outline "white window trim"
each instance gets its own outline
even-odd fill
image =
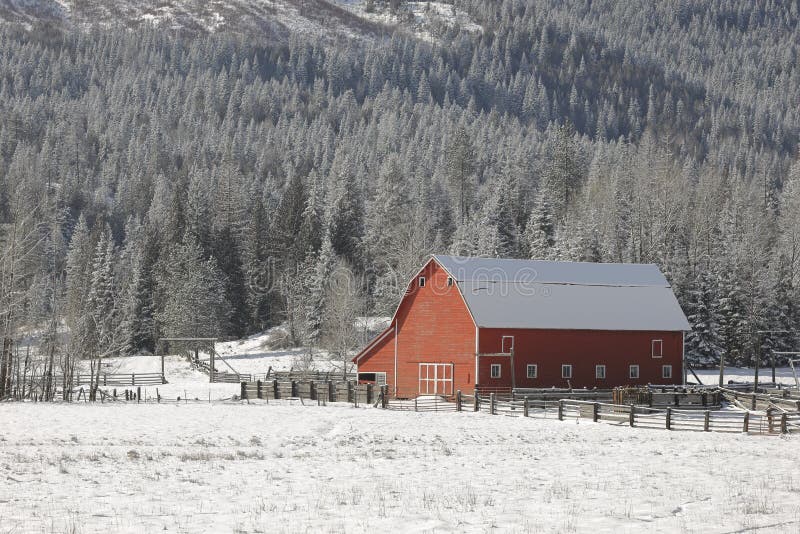
[[[633,364],[629,365],[629,378],[632,379],[639,379],[640,377],[640,366],[637,364]],[[633,376],[633,372],[635,368],[636,374],[636,376]]]
[[[602,380],[606,379],[607,373],[606,365],[604,364],[599,364],[595,366],[595,378],[598,379],[602,379]],[[599,370],[602,369],[602,375],[604,376],[599,376]]]
[[[666,364],[668,365],[662,365],[662,378],[668,379],[672,379],[672,365]],[[668,371],[669,376],[667,376],[667,369]]]
[[[651,354],[652,358],[663,358],[663,339],[653,339],[651,342]],[[657,345],[659,350],[656,352]]]
[[[418,286],[422,288],[423,287],[425,287],[426,282],[426,278],[424,277],[419,277],[418,280]]]
[[[538,378],[538,365],[536,364],[527,364],[526,371],[526,377],[530,379],[533,379]],[[531,374],[531,370],[533,370],[533,374]]]
[[[490,378],[496,379],[497,378],[501,378],[501,370],[502,368],[500,364],[491,364],[490,369]],[[496,373],[495,375],[495,371],[496,369]]]
[[[514,336],[502,336],[501,343],[501,353],[506,354],[510,354],[514,349]],[[505,343],[506,339],[510,339],[511,343],[510,347],[508,351],[505,350]]]
[[[561,375],[563,379],[571,379],[573,376],[573,368],[572,364],[562,364]],[[568,369],[568,374],[564,372]]]

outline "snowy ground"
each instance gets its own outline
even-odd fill
[[[726,383],[730,380],[738,382],[754,382],[754,369],[750,368],[745,368],[725,367],[724,382]],[[719,382],[719,369],[708,369],[706,370],[695,370],[695,372],[700,378],[703,383],[707,385],[717,385]],[[782,384],[791,385],[795,385],[795,380],[790,367],[785,367],[781,368],[776,368],[776,382]],[[772,369],[763,367],[759,371],[759,383],[772,382]],[[696,382],[693,375],[689,371],[687,380],[691,382]],[[800,368],[798,370],[799,375],[800,377]]]
[[[764,533],[800,531],[800,472],[797,467],[800,438],[695,433],[637,429],[600,424],[513,418],[470,413],[402,413],[369,408],[196,403],[163,405],[86,405],[0,404],[0,533],[57,532],[362,532],[388,530],[402,532],[696,532],[706,534],[762,529]]]

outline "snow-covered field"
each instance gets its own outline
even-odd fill
[[[600,424],[512,418],[470,413],[405,413],[338,405],[194,404],[158,405],[0,404],[0,532],[215,532],[362,532],[388,530],[396,532],[737,532],[759,528],[766,532],[798,532],[800,526],[799,438],[694,433],[636,429]]]
[[[724,373],[724,382],[726,383],[730,380],[738,382],[754,382],[754,369],[750,368],[746,368],[726,367]],[[695,370],[695,372],[703,383],[707,385],[717,385],[719,382],[719,369],[708,369],[704,370]],[[795,385],[795,381],[794,376],[790,367],[784,367],[780,368],[776,368],[776,382],[780,384]],[[772,370],[768,367],[762,367],[759,371],[759,383],[772,382]],[[687,381],[696,382],[693,375],[689,372]],[[800,369],[798,369],[798,376],[800,376]]]

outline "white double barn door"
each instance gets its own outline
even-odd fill
[[[454,365],[451,363],[419,363],[419,394],[424,395],[449,395],[453,394],[453,377]]]

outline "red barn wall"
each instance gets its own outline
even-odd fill
[[[390,389],[396,384],[396,396],[407,397],[418,395],[419,390],[419,363],[453,364],[453,391],[459,390],[468,391],[474,389],[475,361],[475,326],[456,285],[447,286],[448,273],[432,259],[411,282],[396,314],[397,328],[397,356],[398,376],[396,382],[394,375],[394,335],[390,335],[359,361],[359,372],[386,372]],[[425,277],[427,283],[420,289],[418,282],[419,275]]]
[[[514,362],[516,387],[568,387],[567,380],[561,377],[561,364],[573,364],[571,387],[592,387],[605,388],[623,385],[656,384],[681,384],[683,379],[683,336],[681,332],[655,332],[564,330],[500,329],[479,329],[479,348],[481,353],[501,353],[502,336],[514,336]],[[486,387],[511,387],[511,358],[507,356],[482,356],[479,361],[479,385]],[[663,355],[660,359],[651,357],[651,342],[655,339],[663,339]],[[606,364],[606,380],[595,379],[595,365]],[[527,379],[527,364],[538,364],[538,378]],[[493,363],[501,365],[501,378],[495,379],[490,378],[490,367]],[[640,379],[629,379],[629,368],[630,364],[639,364]],[[662,365],[672,365],[672,379],[662,379]]]

